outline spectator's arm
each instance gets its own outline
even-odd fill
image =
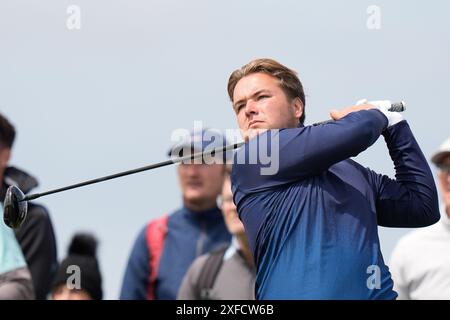
[[[30,272],[27,267],[23,267],[5,273],[0,275],[0,300],[33,300],[35,297],[33,285]]]
[[[41,206],[30,204],[27,218],[21,228],[15,231],[16,237],[22,249],[26,261],[31,274],[36,295],[36,299],[45,300],[51,288],[53,278],[57,269],[57,253],[55,236],[50,217],[46,209]]]
[[[200,292],[199,293],[198,283],[200,276],[200,274],[203,269],[205,263],[207,259],[208,255],[203,255],[194,260],[183,279],[181,286],[178,293],[177,300],[198,300],[202,297],[199,296]]]
[[[409,284],[406,278],[406,273],[407,263],[406,258],[403,253],[404,253],[405,248],[402,248],[401,240],[392,253],[389,266],[392,277],[394,284],[394,290],[399,294],[397,299],[402,300],[410,300],[409,289]]]
[[[145,300],[148,296],[150,281],[150,252],[147,244],[146,237],[147,225],[139,234],[135,242],[127,264],[120,295],[120,300]]]

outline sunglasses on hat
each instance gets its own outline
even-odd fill
[[[450,173],[450,163],[440,163],[442,164],[438,164],[437,167],[442,171],[448,173]]]

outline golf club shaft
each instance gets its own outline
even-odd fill
[[[177,163],[182,162],[186,160],[192,160],[201,157],[206,154],[211,155],[217,153],[224,152],[238,148],[244,144],[244,142],[240,142],[221,148],[212,150],[208,150],[204,152],[199,152],[189,155],[173,159],[170,159],[165,161],[150,165],[130,170],[102,177],[71,185],[64,187],[48,191],[41,193],[37,193],[26,196],[26,197],[20,201],[28,201],[36,199],[45,196],[81,187],[102,182],[113,179],[157,168],[166,166]]]

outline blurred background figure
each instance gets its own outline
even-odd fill
[[[14,234],[13,230],[8,227],[4,224],[3,219],[0,219],[0,300],[25,300],[34,299],[34,289],[30,273],[20,247]],[[3,217],[3,207],[0,207],[0,213]]]
[[[47,210],[42,206],[38,205],[33,202],[28,202],[28,214],[26,219],[21,228],[15,231],[15,235],[19,243],[31,274],[35,291],[35,295],[36,299],[46,299],[57,267],[57,255],[56,242],[53,227]],[[0,199],[2,207],[7,188],[11,185],[16,185],[26,194],[39,185],[37,180],[27,173],[17,168],[9,166],[9,161],[11,157],[12,148],[16,134],[15,128],[4,116],[0,114]]]
[[[220,210],[217,206],[217,198],[221,192],[226,166],[222,163],[207,164],[201,161],[198,163],[183,163],[178,166],[178,175],[183,198],[183,206],[171,214],[152,221],[142,229],[135,242],[127,265],[120,295],[120,299],[135,299],[139,300],[150,299],[175,300],[184,275],[195,258],[218,248],[221,244],[229,243],[231,236],[226,227]],[[204,151],[208,148],[215,149],[226,145],[225,137],[215,135],[215,139],[211,142],[205,134],[213,134],[205,130],[193,132],[169,151],[170,155],[176,157],[186,155],[190,152]]]
[[[69,247],[68,255],[61,263],[58,269],[52,289],[52,300],[101,300],[103,296],[102,285],[102,278],[97,257],[97,240],[92,234],[86,233],[77,233],[74,236]]]
[[[435,153],[431,159],[438,169],[438,182],[443,202],[441,206],[441,218],[439,222],[434,225],[408,234],[400,240],[391,257],[390,267],[394,281],[394,288],[399,294],[398,299],[450,299],[450,137],[441,146],[437,153]]]
[[[231,167],[227,167],[227,171],[223,186],[220,200],[222,212],[227,228],[233,237],[230,245],[197,258],[192,264],[184,278],[178,295],[178,299],[183,300],[254,300],[255,272],[256,272],[252,255],[245,229],[238,215],[237,209],[233,201],[233,196],[231,188]]]

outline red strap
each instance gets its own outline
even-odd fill
[[[169,216],[166,215],[156,219],[149,223],[146,236],[149,249],[150,253],[150,268],[151,272],[150,277],[150,283],[148,288],[147,299],[150,300],[156,300],[156,281],[158,277],[160,260],[161,258],[165,240],[168,230],[168,220]]]

